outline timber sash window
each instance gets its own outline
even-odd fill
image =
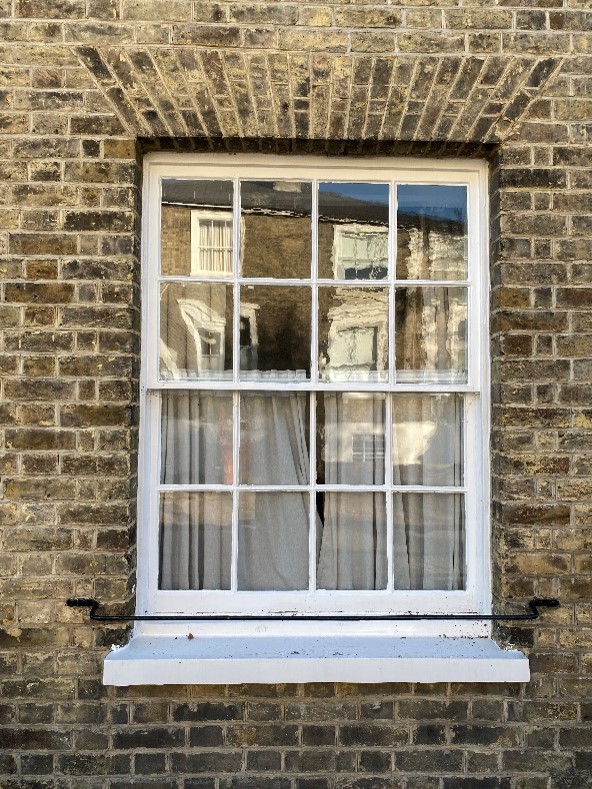
[[[179,158],[160,155],[148,159],[146,192],[141,490],[140,611],[217,615],[314,615],[484,611],[489,593],[484,435],[487,428],[486,276],[485,271],[486,168],[481,162],[390,159],[339,160],[209,155]]]

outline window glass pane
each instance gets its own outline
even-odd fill
[[[311,292],[310,287],[254,286],[247,285],[240,288],[240,367],[242,380],[269,379],[295,380],[308,378],[310,373]]]
[[[197,180],[165,179],[162,183],[161,231],[161,273],[166,276],[189,276],[196,273],[202,276],[227,276],[232,270],[232,236],[231,227],[233,195],[233,185],[231,181],[217,180]]]
[[[388,277],[389,185],[368,183],[326,183],[319,183],[318,268],[320,278],[331,279],[359,279],[363,280],[382,279]]]
[[[386,522],[386,503],[384,493],[360,492],[337,493],[328,491],[324,497],[323,524],[320,534],[317,570],[317,587],[321,589],[360,590],[385,589],[387,582]]]
[[[309,420],[308,397],[307,393],[266,393],[249,392],[240,395],[240,451],[239,470],[240,482],[244,484],[274,484],[307,485],[309,480]]]
[[[250,277],[296,278],[309,279],[311,274],[311,227],[312,193],[311,184],[303,181],[241,181],[241,247],[240,264],[242,276]]]
[[[457,280],[466,279],[468,268],[467,203],[467,190],[465,186],[431,185],[399,185],[397,189],[398,206],[397,211],[397,254],[396,275],[398,279],[426,279]]]
[[[296,492],[240,492],[239,497],[238,585],[239,590],[302,590],[308,588],[309,566],[308,551],[309,527],[308,494]]]
[[[387,288],[319,287],[319,376],[322,381],[388,381],[388,292]]]
[[[446,395],[398,394],[392,398],[393,429],[392,438],[393,466],[393,484],[400,485],[458,486],[463,484],[463,397],[454,394]]]
[[[408,287],[397,289],[395,307],[396,337],[396,358],[397,382],[467,382],[467,289],[459,287]]]
[[[384,395],[359,393],[329,393],[317,396],[317,482],[329,484],[383,484],[385,477],[385,404]]]
[[[223,493],[167,492],[160,495],[160,568],[159,589],[230,589],[232,503],[232,495]]]
[[[464,560],[465,540],[464,496],[460,494],[418,493],[395,493],[393,499],[394,559],[394,577],[396,589],[419,589],[452,590],[463,589],[465,582]]]
[[[233,464],[232,435],[232,393],[190,392],[162,392],[161,446],[161,484],[231,484]]]
[[[190,284],[167,282],[161,283],[160,304],[160,377],[166,380],[193,379],[219,379],[231,377],[232,365],[232,340],[233,304],[232,287],[221,284]]]

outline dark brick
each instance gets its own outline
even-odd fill
[[[26,775],[28,774],[37,775],[48,775],[52,773],[53,769],[53,755],[27,755],[25,754],[21,756],[21,772]]]
[[[141,754],[136,754],[134,758],[134,767],[136,774],[142,775],[159,774],[166,772],[166,756],[163,754],[143,753]]]
[[[443,725],[429,724],[415,726],[412,732],[412,742],[417,745],[441,745],[445,743],[446,737],[446,730]]]
[[[212,747],[221,746],[223,743],[223,731],[221,727],[215,726],[203,726],[201,727],[191,728],[189,733],[190,743],[191,746],[207,747]]]
[[[15,750],[26,749],[31,751],[42,750],[65,750],[70,748],[70,733],[64,730],[52,729],[15,728],[13,729],[0,729],[0,747]]]
[[[229,789],[290,789],[291,784],[290,779],[278,777],[269,778],[241,776],[234,776],[223,785]]]
[[[242,753],[238,751],[225,750],[227,751],[196,751],[188,754],[180,753],[172,753],[172,768],[174,772],[190,773],[208,772],[219,773],[228,772],[233,773],[241,770],[242,762]]]
[[[192,777],[184,780],[183,785],[183,789],[216,789],[216,779],[212,778],[208,778]]]
[[[379,702],[369,702],[361,704],[360,709],[360,717],[363,719],[376,719],[393,720],[394,703],[391,701],[381,701]]]
[[[5,776],[16,774],[18,769],[17,765],[17,761],[15,757],[7,754],[0,754],[0,775]]]
[[[460,777],[448,778],[444,777],[443,782],[443,789],[510,789],[511,785],[511,778],[498,778]]]
[[[58,770],[69,775],[81,775],[104,774],[106,770],[106,757],[102,754],[79,754],[73,754],[63,755],[58,758]]]
[[[298,778],[295,783],[296,789],[330,789],[330,784],[331,782],[329,778],[321,777],[312,777],[308,778]]]
[[[274,724],[276,725],[260,725],[256,726],[250,725],[228,726],[226,732],[226,739],[229,744],[235,746],[242,746],[257,745],[261,746],[298,745],[298,726],[286,725]]]
[[[403,789],[404,784],[400,780],[390,778],[366,777],[361,778],[347,779],[340,781],[339,785],[340,789]]]
[[[339,740],[342,745],[355,746],[365,745],[366,746],[392,746],[405,744],[408,739],[408,733],[406,729],[401,727],[385,726],[377,726],[369,723],[362,725],[345,725],[340,727],[339,734]]]
[[[279,720],[281,717],[281,709],[280,705],[276,703],[260,702],[251,702],[247,704],[246,711],[247,720],[260,721],[270,721]]]
[[[334,726],[309,726],[302,726],[302,741],[304,745],[318,746],[323,745],[336,745],[336,732]]]
[[[184,744],[184,732],[180,729],[173,728],[167,729],[161,727],[147,728],[136,728],[131,727],[121,730],[116,730],[113,735],[113,747],[117,749],[129,749],[142,748],[153,749],[179,747]]]
[[[366,750],[361,752],[360,757],[360,770],[365,772],[374,773],[380,773],[389,772],[391,769],[391,757],[389,753],[380,751],[370,751]]]
[[[247,771],[260,772],[266,772],[270,771],[277,772],[281,772],[281,752],[265,750],[263,751],[247,751],[247,761],[246,765]]]
[[[476,726],[452,726],[451,731],[452,737],[451,742],[455,744],[460,743],[474,745],[492,745],[497,743],[507,746],[515,746],[519,744],[520,736],[518,729],[505,726],[494,726],[478,725]]]
[[[395,766],[397,770],[401,770],[405,772],[459,772],[462,770],[463,758],[462,752],[458,751],[445,750],[441,748],[430,750],[419,750],[397,751],[395,755]]]

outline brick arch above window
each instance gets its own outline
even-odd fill
[[[539,57],[512,53],[479,56],[452,54],[382,54],[291,52],[274,50],[224,49],[159,45],[147,47],[75,47],[76,55],[89,72],[101,92],[113,124],[121,124],[125,133],[142,138],[159,138],[360,141],[374,142],[388,154],[388,143],[416,141],[482,143],[499,143],[515,130],[528,109],[561,64],[562,57]],[[89,132],[89,115],[79,120]],[[341,143],[327,143],[332,154]]]

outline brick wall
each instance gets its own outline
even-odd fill
[[[406,0],[395,2],[200,2],[196,0],[0,0],[0,368],[2,373],[0,547],[1,786],[29,788],[324,789],[583,789],[592,785],[592,222],[592,13],[589,0]],[[533,679],[528,685],[348,685],[104,688],[100,681],[102,658],[109,646],[127,638],[124,627],[90,626],[84,614],[64,608],[68,595],[94,595],[115,610],[133,604],[139,324],[139,192],[142,152],[157,148],[490,156],[492,164],[492,490],[494,577],[498,599],[520,602],[535,595],[558,595],[563,605],[532,626],[500,628],[500,638],[530,652]]]

